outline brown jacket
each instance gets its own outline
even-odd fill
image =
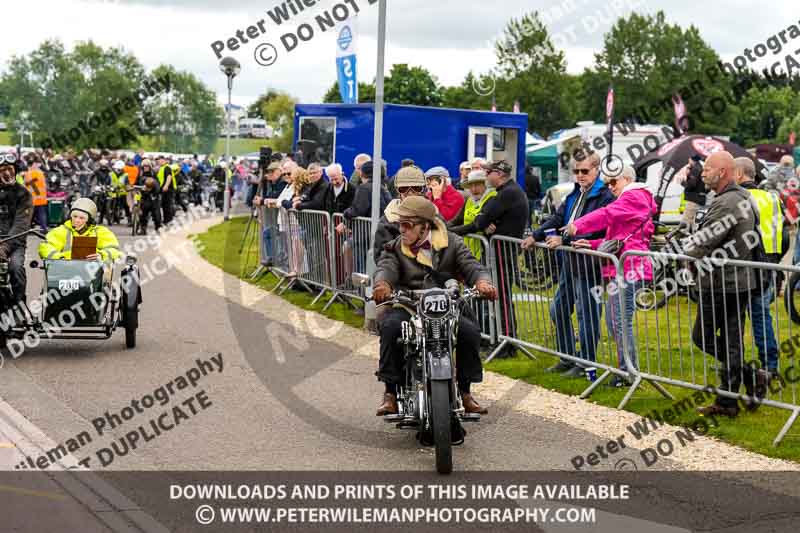
[[[491,275],[475,258],[469,249],[458,235],[438,229],[432,229],[431,239],[432,249],[432,264],[428,265],[426,257],[421,254],[417,257],[413,256],[412,251],[402,243],[402,238],[398,237],[386,244],[379,260],[374,278],[374,284],[384,280],[395,290],[417,290],[437,287],[441,288],[448,279],[455,279],[473,287],[481,278],[491,282]]]

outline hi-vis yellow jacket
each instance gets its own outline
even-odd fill
[[[46,236],[46,240],[40,243],[39,254],[42,259],[71,259],[71,253],[73,236],[84,236],[97,237],[97,253],[103,261],[109,263],[118,259],[122,255],[117,238],[113,232],[104,226],[91,225],[84,232],[80,233],[72,227],[72,223],[69,219],[63,224],[49,231]]]

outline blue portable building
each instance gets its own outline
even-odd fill
[[[400,167],[402,159],[410,158],[424,170],[438,165],[444,166],[457,182],[460,162],[478,157],[490,160],[505,160],[512,165],[518,182],[524,187],[525,148],[528,114],[386,104],[384,110],[382,157],[387,163],[388,176],[394,175]],[[341,163],[347,177],[353,172],[354,160],[359,153],[371,154],[373,150],[374,122],[374,104],[299,104],[295,106],[294,136],[294,149],[303,151],[322,164]]]

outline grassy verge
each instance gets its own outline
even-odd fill
[[[697,351],[687,352],[694,316],[694,304],[682,296],[674,296],[664,308],[654,311],[638,311],[636,321],[637,348],[642,369],[655,371],[658,365],[669,365],[661,370],[690,381],[713,371],[710,358]],[[772,441],[789,416],[790,412],[762,406],[758,411],[751,413],[743,411],[736,420],[719,419],[719,426],[710,428],[709,434],[722,440],[771,457],[800,461],[800,427],[795,427],[777,448],[772,446]],[[205,259],[229,273],[244,279],[257,265],[258,252],[255,240],[239,255],[238,250],[248,219],[238,218],[211,228],[198,237],[205,247],[201,254]],[[578,395],[588,386],[584,379],[570,379],[544,372],[557,358],[536,352],[537,360],[533,361],[522,355],[509,359],[496,359],[485,366],[489,370],[569,395]],[[547,300],[533,301],[523,299],[516,304],[520,338],[535,344],[552,347],[555,334],[550,323]],[[642,384],[625,409],[643,415],[675,407],[675,401],[666,400],[648,384]],[[589,402],[616,408],[627,390],[602,386],[595,390]],[[354,315],[351,308],[337,301],[323,314],[356,327],[363,326],[363,318]],[[314,307],[310,305],[316,294],[289,290],[282,295],[285,299],[304,309],[320,311],[329,296],[323,297]],[[603,323],[597,357],[603,361],[615,357],[614,345]],[[687,410],[673,419],[671,424],[689,426],[698,419],[693,410]],[[268,274],[252,284],[271,290],[279,280]],[[693,395],[693,391],[667,386],[678,401]],[[788,319],[778,306],[778,324],[784,324]],[[554,287],[539,295],[553,297]],[[752,346],[749,332],[744,346]],[[660,358],[655,358],[656,350],[660,350]],[[669,317],[684,317],[677,321]]]
[[[239,248],[246,229],[248,218],[239,217],[213,227],[207,232],[198,236],[198,240],[203,244],[203,249],[200,253],[207,261],[229,273],[265,290],[272,290],[280,280],[272,274],[268,274],[256,280],[249,280],[249,275],[258,267],[258,257],[257,238],[248,238],[249,246],[245,247],[240,256]],[[295,305],[304,309],[320,312],[332,295],[327,292],[313,307],[311,303],[320,291],[311,293],[299,290],[290,289],[282,294],[283,298]],[[363,327],[363,317],[355,315],[352,308],[337,299],[323,314],[329,318],[340,321],[357,328]]]

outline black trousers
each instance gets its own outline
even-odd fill
[[[25,258],[26,246],[18,246],[11,251],[8,256],[10,285],[12,289],[15,302],[26,302],[26,285],[27,281],[25,265]]]
[[[517,324],[512,293],[514,285],[518,283],[518,254],[511,244],[503,241],[495,241],[496,249],[497,267],[496,278],[498,282],[499,308],[501,328],[498,334],[510,337],[516,337]]]
[[[169,224],[174,216],[175,209],[174,205],[175,193],[174,189],[170,188],[166,192],[162,192],[161,199],[161,204],[163,215],[162,219],[164,224]]]
[[[389,309],[382,316],[379,323],[380,331],[380,355],[379,368],[376,374],[379,380],[387,383],[400,384],[404,382],[404,361],[403,346],[397,342],[401,335],[401,324],[410,318],[410,314],[404,309]],[[463,385],[482,381],[482,364],[479,353],[480,331],[477,325],[473,321],[462,314],[458,326],[458,332],[456,342],[456,378],[461,389],[465,388]]]
[[[737,293],[701,292],[697,308],[697,313],[692,335],[693,343],[707,354],[714,356],[720,361],[720,389],[738,394],[743,381],[749,395],[753,394],[755,371],[754,366],[744,363],[743,348],[743,335],[747,305],[749,297],[747,292]],[[737,407],[738,403],[736,399],[717,396],[716,404],[725,407]]]
[[[141,206],[141,213],[140,226],[146,233],[149,222],[149,218],[152,216],[155,226],[157,232],[160,228],[162,223],[160,202],[157,200],[152,201],[142,201]]]

